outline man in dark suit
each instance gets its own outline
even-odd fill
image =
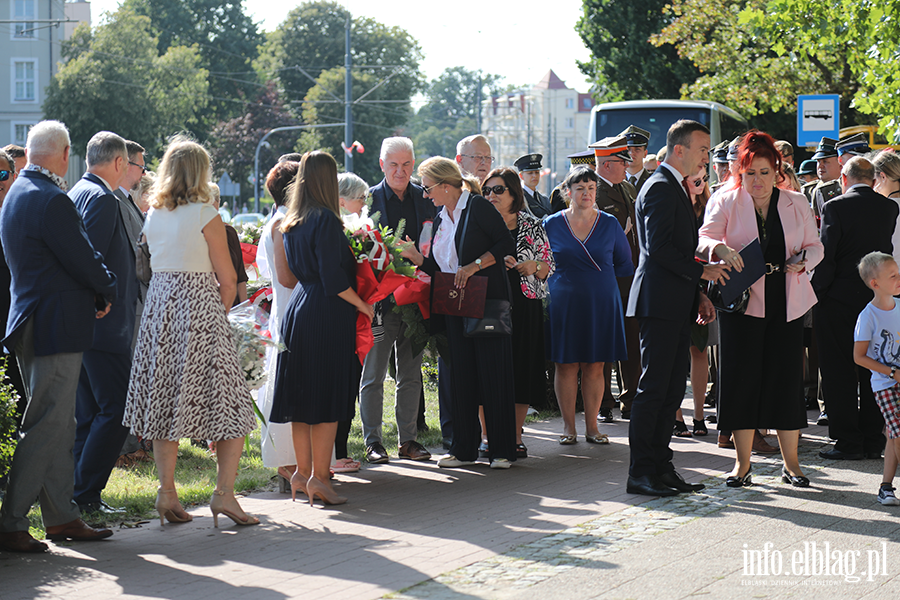
[[[617,218],[628,240],[632,255],[633,267],[638,265],[639,249],[635,224],[634,200],[637,194],[634,187],[625,180],[628,165],[632,160],[625,135],[606,138],[591,145],[595,152],[595,169],[599,177],[596,195],[597,208]],[[621,380],[619,400],[623,419],[630,419],[631,407],[641,373],[639,350],[639,327],[636,319],[627,316],[624,320],[628,359],[618,362],[617,371]],[[599,422],[610,423],[614,421],[612,410],[616,403],[611,391],[612,362],[607,362],[604,368],[605,388],[598,418]],[[623,306],[627,306],[633,276],[616,277]]]
[[[110,507],[100,498],[129,430],[122,425],[130,375],[138,289],[135,252],[120,209],[119,200],[111,191],[118,188],[128,168],[125,140],[113,133],[104,131],[94,135],[87,144],[86,159],[88,171],[68,193],[81,215],[89,238],[95,250],[103,256],[108,269],[115,274],[118,300],[107,317],[95,326],[92,346],[84,352],[76,399],[75,483],[74,498],[83,512],[119,513],[124,511]]]
[[[514,164],[519,173],[525,197],[527,209],[534,216],[540,219],[553,213],[549,198],[542,196],[537,190],[541,178],[542,160],[542,155],[536,153],[522,156],[517,159]]]
[[[81,520],[78,505],[73,501],[75,418],[75,399],[83,352],[92,345],[95,319],[105,317],[116,298],[116,277],[105,267],[102,256],[92,248],[79,213],[64,191],[70,146],[68,130],[58,121],[46,121],[36,124],[28,133],[27,148],[29,162],[8,193],[0,218],[0,235],[12,277],[12,298],[4,345],[15,350],[25,385],[28,401],[9,476],[7,493],[0,511],[0,549],[21,552],[46,552],[47,545],[32,538],[28,532],[29,520],[27,514],[37,497],[40,501],[47,538],[54,541],[103,539],[113,534],[109,529],[92,529]]]
[[[823,394],[828,413],[829,437],[836,440],[834,449],[819,452],[822,458],[855,460],[865,458],[880,458],[886,441],[882,433],[884,422],[871,388],[870,371],[856,365],[853,359],[854,331],[857,316],[874,295],[859,276],[857,266],[862,257],[874,251],[892,254],[892,237],[898,214],[897,203],[873,191],[874,168],[866,158],[854,157],[848,160],[842,169],[841,183],[845,193],[826,202],[823,209],[821,239],[825,249],[825,256],[814,272],[812,283],[818,299],[814,312]]]
[[[618,135],[626,139],[631,161],[626,167],[627,174],[626,179],[639,193],[650,176],[650,172],[645,169],[643,165],[644,160],[647,156],[648,152],[647,148],[651,134],[647,131],[634,125],[631,125]]]
[[[700,280],[721,281],[725,276],[722,266],[702,265],[694,260],[698,239],[694,215],[685,186],[685,179],[708,161],[710,138],[708,129],[697,121],[681,120],[672,125],[667,134],[666,157],[642,189],[636,204],[636,222],[640,251],[639,261],[629,296],[626,316],[637,317],[640,329],[640,348],[642,371],[637,392],[633,402],[629,432],[631,458],[627,492],[661,497],[703,489],[701,484],[687,484],[674,468],[669,444],[677,410],[684,396],[689,361],[690,325],[699,315],[704,322],[712,321],[715,313],[712,305],[699,291]]]
[[[432,456],[417,440],[417,420],[422,389],[422,350],[413,355],[412,341],[405,335],[406,327],[399,315],[393,312],[394,302],[392,295],[381,303],[380,317],[384,332],[383,338],[375,344],[366,357],[360,383],[360,413],[366,445],[366,458],[371,463],[379,464],[389,462],[389,456],[382,441],[383,384],[392,350],[396,361],[396,392],[395,413],[397,422],[400,457],[413,460],[427,460]],[[397,232],[400,221],[405,220],[404,238],[415,242],[420,252],[427,253],[423,246],[431,243],[431,228],[435,214],[434,204],[423,198],[422,188],[410,181],[415,161],[412,141],[402,137],[393,137],[383,140],[379,162],[386,178],[368,191],[372,196],[372,214],[379,213],[379,223]]]

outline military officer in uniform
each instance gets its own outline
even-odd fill
[[[841,166],[835,146],[838,142],[831,138],[823,137],[811,159],[816,161],[819,182],[802,186],[802,190],[810,199],[811,205],[819,228],[824,203],[842,193],[840,181]]]
[[[535,153],[525,155],[517,159],[514,164],[519,173],[525,197],[527,212],[540,219],[552,213],[550,200],[539,193],[537,189],[541,177],[540,172],[542,168],[542,155]]]
[[[729,162],[727,157],[728,153],[729,141],[725,140],[716,145],[711,151],[711,155],[713,168],[718,183],[711,186],[711,192],[714,192],[724,184],[729,175]]]
[[[617,218],[625,234],[631,249],[632,260],[636,268],[639,254],[634,204],[637,194],[633,185],[626,181],[626,170],[633,157],[625,132],[619,136],[606,138],[591,145],[595,155],[595,169],[599,177],[596,195],[597,206],[600,210]],[[640,329],[636,318],[628,317],[624,319],[628,360],[619,361],[617,367],[621,392],[618,397],[623,419],[630,419],[631,406],[641,374],[640,353]],[[615,405],[611,390],[612,362],[607,362],[604,367],[605,389],[598,418],[598,422],[613,423],[612,409]],[[633,276],[616,278],[624,307],[627,306]]]
[[[639,193],[646,180],[650,178],[650,173],[645,169],[643,164],[648,152],[647,147],[651,136],[650,132],[633,125],[632,125],[618,135],[626,137],[628,149],[632,162],[626,166],[627,175],[626,179]]]
[[[816,170],[816,161],[812,160],[805,160],[800,165],[800,167],[796,173],[799,179],[805,184],[818,181]]]
[[[570,161],[570,168],[574,168],[580,165],[586,165],[595,168],[594,150],[588,149],[566,156]],[[550,196],[551,213],[555,213],[564,210],[568,207],[565,194],[562,190],[562,183],[553,189]]]

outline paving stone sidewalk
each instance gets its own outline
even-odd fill
[[[613,444],[601,447],[580,441],[576,446],[558,446],[559,419],[528,426],[525,438],[531,456],[507,471],[493,471],[484,465],[458,470],[438,469],[434,464],[400,461],[364,468],[359,474],[338,476],[339,489],[351,502],[335,508],[313,508],[275,492],[258,493],[241,501],[247,511],[262,517],[262,526],[213,528],[208,507],[196,508],[192,524],[159,526],[158,520],[135,529],[121,529],[109,540],[93,543],[53,544],[50,555],[25,556],[0,553],[0,600],[35,598],[171,598],[188,599],[377,598],[388,595],[416,598],[682,597],[694,593],[712,594],[717,581],[740,580],[742,534],[762,548],[763,539],[794,545],[807,533],[835,531],[833,543],[848,551],[863,543],[897,539],[896,512],[873,501],[880,463],[866,460],[846,465],[825,464],[814,455],[827,441],[823,427],[805,429],[801,446],[804,465],[814,465],[812,490],[795,490],[776,481],[779,460],[754,457],[756,487],[735,491],[723,487],[724,473],[733,465],[733,451],[716,448],[714,429],[707,438],[673,439],[676,465],[689,481],[708,481],[704,493],[667,499],[650,499],[625,493],[628,458],[627,421],[602,426]],[[892,540],[888,573],[899,572]],[[813,522],[820,514],[831,519],[829,527]],[[882,583],[882,588],[895,585],[893,576]],[[759,588],[737,589],[758,594]]]

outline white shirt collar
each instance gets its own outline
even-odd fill
[[[856,183],[848,187],[846,191],[849,191],[855,188],[860,187],[864,187],[868,188],[872,187],[868,185],[863,183]]]
[[[613,184],[608,180],[602,176],[598,174],[598,177],[603,181],[610,187],[612,188],[613,186]]]
[[[112,191],[113,189],[107,181],[96,173],[90,173],[99,179],[103,184],[106,188]]]
[[[660,166],[665,167],[675,175],[678,182],[680,183],[685,179],[686,175],[682,174],[679,170],[670,164],[664,161],[665,162],[660,163]]]
[[[523,180],[522,185],[523,189],[527,190],[527,192],[532,196],[536,195],[535,194],[535,190],[526,185]]]

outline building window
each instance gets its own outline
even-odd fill
[[[567,98],[565,101],[565,108],[568,109],[573,109],[574,107],[574,99],[572,98]]]
[[[12,124],[13,126],[13,144],[24,147],[26,144],[28,132],[29,132],[34,123],[23,123],[17,122]]]
[[[35,23],[31,21],[35,18],[35,4],[34,0],[13,0],[13,20],[18,21],[14,24],[13,37],[17,39],[33,39],[35,36]]]
[[[582,101],[583,105],[583,108],[588,109],[592,108],[591,104],[591,100],[588,98],[584,98]]]
[[[34,102],[36,99],[35,93],[36,75],[35,60],[13,60],[13,61],[14,90],[13,101],[18,102]]]
[[[574,127],[574,118],[572,117],[567,117],[565,120],[565,127],[569,129],[573,129]]]
[[[567,149],[573,148],[573,143],[572,139],[568,138],[565,138],[565,143],[564,147]]]

